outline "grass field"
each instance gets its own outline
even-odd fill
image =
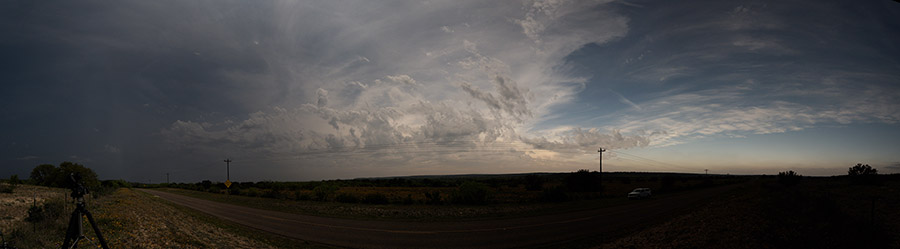
[[[900,248],[900,186],[900,176],[884,176],[871,183],[854,182],[845,177],[817,178],[801,178],[798,183],[786,184],[773,177],[758,177],[739,185],[737,189],[694,208],[648,224],[625,228],[616,234],[573,242],[572,247],[611,248]],[[99,199],[88,199],[89,207],[113,248],[323,248],[328,246],[289,239],[259,231],[172,204],[141,192],[126,188],[122,188]],[[277,211],[358,219],[392,219],[427,221],[473,219],[488,219],[539,214],[618,205],[630,202],[623,197],[579,200],[557,203],[499,203],[484,205],[369,204],[311,201],[220,194],[179,189],[160,189],[166,191],[209,200]],[[0,193],[3,237],[19,248],[57,248],[65,235],[65,226],[72,208],[71,203],[63,205],[68,190],[27,185],[21,185],[12,193]],[[27,222],[28,210],[33,205],[57,209],[53,215],[41,222]],[[85,229],[87,236],[96,242],[90,229]]]
[[[104,236],[112,248],[322,248],[322,246],[289,239],[261,232],[209,216],[199,212],[179,207],[146,194],[126,188],[121,188],[113,193],[98,199],[88,199],[88,208],[93,214]],[[5,239],[18,248],[59,248],[66,233],[65,227],[73,207],[71,203],[64,205],[65,209],[53,210],[53,217],[34,223],[24,221],[31,206],[31,194],[36,193],[44,197],[37,205],[42,206],[47,203],[63,203],[62,195],[67,190],[26,185],[21,185],[12,193],[0,194],[0,199],[5,203],[22,203],[21,199],[28,197],[26,208],[21,208],[17,205],[5,205],[3,211],[4,221],[3,231]],[[85,234],[91,242],[81,242],[81,247],[96,247],[99,243],[85,218]]]

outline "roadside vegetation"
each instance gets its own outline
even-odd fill
[[[584,170],[571,173],[550,173],[499,175],[476,175],[340,180],[309,182],[247,182],[235,183],[227,190],[224,185],[207,181],[194,184],[171,184],[139,185],[197,198],[262,209],[302,214],[347,218],[370,219],[393,219],[426,221],[449,220],[472,220],[553,213],[624,204],[629,202],[624,196],[636,187],[651,187],[656,195],[665,195],[688,190],[718,186],[745,181],[751,178],[739,176],[653,173],[604,173],[602,189],[597,185],[598,173]]]
[[[204,181],[195,183],[153,184],[139,184],[138,187],[157,188],[174,188],[220,194],[302,201],[353,203],[381,205],[477,205],[494,204],[558,202],[600,199],[606,197],[616,198],[623,196],[631,190],[638,187],[651,187],[655,193],[671,193],[686,190],[716,186],[743,181],[743,177],[724,175],[712,175],[661,173],[604,173],[600,184],[600,173],[583,170],[571,173],[547,173],[491,175],[434,176],[315,181],[311,182],[275,182],[271,181],[251,182],[235,182],[228,188],[221,182]]]

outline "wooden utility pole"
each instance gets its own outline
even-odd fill
[[[600,175],[600,179],[601,189],[602,187],[602,152],[603,152],[607,151],[601,147],[601,148],[598,149],[599,157],[599,171],[598,171]]]
[[[232,162],[233,161],[229,159],[225,159],[224,162],[226,162],[226,166],[227,176],[226,180],[230,181],[230,162]]]

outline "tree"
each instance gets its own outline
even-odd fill
[[[62,175],[61,176],[62,179],[58,179],[59,186],[64,187],[73,187],[70,177],[73,173],[77,173],[81,175],[81,182],[83,186],[91,190],[95,190],[99,189],[100,185],[97,174],[93,170],[82,165],[77,163],[67,162],[61,163],[59,168]]]
[[[89,189],[99,189],[100,185],[97,175],[93,170],[80,164],[69,162],[64,162],[58,167],[48,164],[42,164],[35,167],[32,171],[30,176],[34,184],[51,187],[59,187],[68,188],[73,186],[70,178],[71,173],[77,173],[81,175],[83,187],[84,186]]]
[[[777,177],[779,182],[786,186],[790,186],[795,185],[801,180],[802,176],[791,170],[792,171],[780,172],[779,173]]]
[[[19,175],[14,174],[12,175],[11,175],[9,180],[9,184],[14,185],[20,184],[21,182],[21,181],[18,176]]]
[[[877,175],[877,169],[872,168],[872,167],[867,164],[864,165],[860,163],[858,163],[858,164],[854,166],[849,168],[848,173],[848,175],[853,176]]]
[[[54,165],[48,164],[42,164],[35,167],[32,171],[30,175],[30,179],[33,184],[44,186],[49,186],[54,187],[56,182],[57,182],[56,178],[58,178],[60,174],[58,169]]]
[[[879,184],[876,177],[877,175],[877,170],[873,168],[867,164],[864,165],[860,163],[848,169],[848,174],[852,180],[852,184]]]

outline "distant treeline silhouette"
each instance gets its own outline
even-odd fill
[[[42,186],[64,188],[72,188],[72,183],[69,176],[75,172],[81,175],[83,185],[90,190],[92,195],[102,195],[107,194],[121,187],[132,187],[128,182],[121,180],[106,180],[102,181],[98,180],[98,175],[91,169],[77,163],[69,162],[61,162],[58,167],[50,164],[42,164],[37,166],[31,171],[30,176],[29,183]]]
[[[300,182],[276,182],[272,181],[250,182],[235,182],[227,189],[223,183],[206,180],[196,183],[184,183],[141,185],[148,187],[169,187],[224,194],[305,201],[315,201],[376,204],[400,204],[445,205],[449,204],[476,205],[498,203],[559,202],[563,201],[593,199],[604,197],[622,197],[636,187],[652,187],[655,193],[663,193],[715,186],[742,181],[743,178],[735,176],[665,173],[603,173],[602,184],[598,172],[580,170],[572,173],[544,173],[497,175],[445,176],[378,178]]]

